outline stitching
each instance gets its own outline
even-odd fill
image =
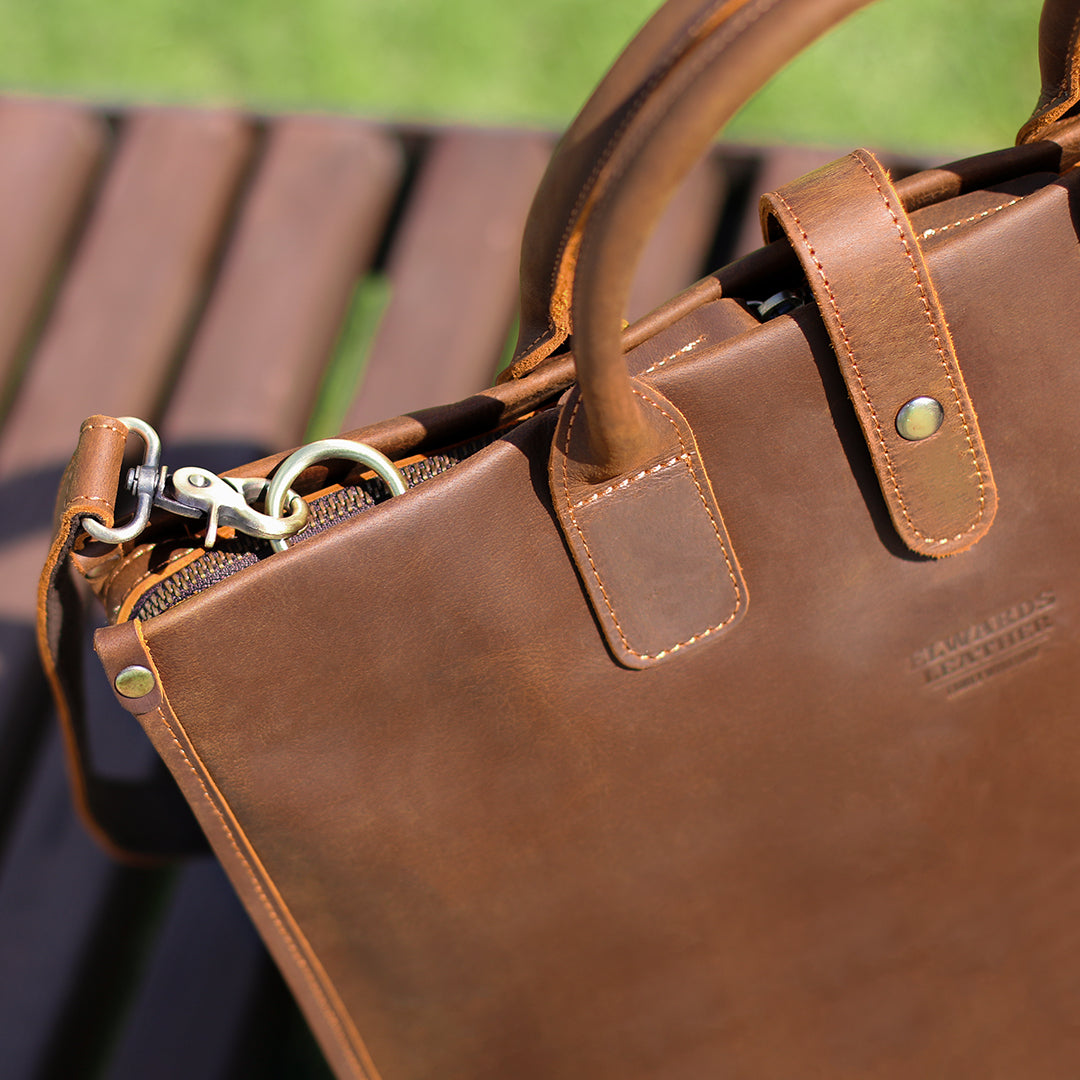
[[[880,421],[862,375],[830,282],[823,266],[798,215],[781,191],[771,193],[784,207],[801,234],[804,245],[822,281],[839,328],[844,348],[872,420],[875,434],[885,460],[886,471],[905,521],[914,535],[929,542],[942,543],[949,542],[925,537],[916,527],[909,513],[884,436]]]
[[[650,366],[641,373],[642,376],[652,373],[670,361],[675,359],[681,355],[691,352],[700,344],[704,341],[706,335],[702,334],[698,338],[684,346],[675,352]]]
[[[542,360],[538,360],[528,365],[522,370],[522,366],[534,348],[544,340],[559,332],[559,329],[549,311],[547,327],[527,346],[521,351],[521,358],[509,366],[508,370],[514,378],[520,378],[538,367]]]
[[[145,543],[137,546],[119,561],[113,573],[109,578],[110,583],[116,575],[121,572],[134,561],[144,555],[155,546],[151,543]]]
[[[914,275],[917,288],[945,375],[953,394],[956,407],[964,430],[969,452],[978,478],[979,510],[974,520],[967,529],[951,538],[938,539],[928,538],[937,543],[943,543],[961,538],[975,529],[984,516],[986,499],[985,480],[975,447],[974,440],[957,385],[946,354],[944,342],[939,331],[928,297],[910,246],[900,221],[878,179],[859,155],[855,159],[873,182],[892,219]]]
[[[872,400],[868,392],[856,359],[830,282],[805,229],[794,209],[779,189],[772,195],[784,206],[802,235],[804,245],[820,276],[839,327],[844,348],[855,374],[860,389],[871,416],[876,436],[885,458],[888,476],[895,492],[905,519],[912,530],[918,535],[907,509],[894,469],[891,457],[887,448],[878,416]]]
[[[187,765],[193,773],[213,811],[219,820],[233,849],[240,860],[263,906],[314,990],[324,1011],[347,1042],[348,1038],[337,1016],[330,1006],[309,965],[271,903],[247,859],[241,850],[233,832],[224,816],[212,797],[203,779],[197,771],[167,718],[162,707],[158,706],[155,711],[165,726]],[[359,1062],[354,1057],[354,1061],[359,1068]],[[351,1046],[349,1052],[352,1057]]]
[[[632,647],[623,630],[593,558],[587,541],[569,500],[568,457],[572,428],[582,401],[579,395],[568,421],[563,451],[563,483],[565,500],[570,519],[581,541],[594,576],[621,642],[628,653],[642,660],[659,660],[683,648],[693,644],[723,629],[736,618],[742,606],[742,594],[737,576],[718,524],[712,512],[698,478],[681,432],[674,418],[644,393],[634,388],[633,393],[658,410],[671,423],[683,452],[662,467],[668,467],[680,460],[684,461],[697,490],[722,551],[729,577],[735,592],[735,605],[730,615],[722,622],[654,654],[640,653]]]
[[[340,1034],[347,1051],[360,1076],[367,1077],[368,1073],[357,1057],[347,1032],[329,1002],[311,967],[271,903],[249,862],[241,850],[234,833],[225,817],[210,794],[205,782],[194,765],[165,714],[163,706],[159,705],[154,710],[166,728],[188,767],[192,772],[213,812],[218,819],[233,849],[245,870],[264,908],[286,944],[314,992],[323,1012]],[[149,647],[140,633],[139,638],[149,654]]]
[[[1022,197],[1017,197],[1009,201],[961,220],[956,221],[946,225],[927,229],[919,235],[919,239],[926,239],[950,229],[980,220],[1019,202]]]
[[[92,424],[84,422],[80,428],[80,433],[92,430],[108,430],[125,437],[128,433],[126,428],[122,428],[112,424]],[[99,502],[111,508],[114,500],[90,495],[73,495],[67,500],[71,503],[81,501]]]
[[[293,938],[274,909],[261,884],[239,846],[233,832],[224,816],[212,798],[204,781],[195,768],[167,718],[162,707],[158,706],[155,711],[165,726],[186,763],[193,773],[213,811],[219,820],[233,849],[236,853],[249,877],[261,902],[314,991],[324,1012],[338,1030],[346,1045],[350,1056],[362,1076],[366,1074],[349,1043],[348,1036],[335,1012],[331,1007],[307,960],[300,951]]]
[[[575,510],[591,504],[616,492],[626,488],[631,484],[651,475],[677,464],[680,460],[689,463],[689,457],[685,454],[673,457],[667,461],[642,471],[631,477],[627,477],[620,482],[575,503],[569,509]]]
[[[80,430],[85,432],[91,430],[100,429],[113,431],[114,433],[121,434],[126,436],[128,430],[109,424],[83,424]]]

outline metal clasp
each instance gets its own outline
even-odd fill
[[[345,439],[324,439],[299,448],[281,463],[268,487],[265,498],[266,510],[272,514],[280,512],[286,499],[291,492],[289,485],[306,469],[317,462],[329,459],[339,459],[355,461],[367,465],[387,484],[392,496],[403,494],[408,486],[403,476],[394,464],[380,452],[367,444]],[[287,550],[284,539],[271,539],[271,545],[276,552]]]
[[[286,550],[285,540],[305,528],[310,514],[308,503],[289,486],[308,466],[325,459],[346,459],[367,465],[386,483],[392,495],[400,495],[408,489],[404,477],[387,457],[366,444],[340,439],[321,440],[295,451],[277,468],[273,480],[248,477],[222,477],[199,467],[184,467],[171,473],[160,464],[161,450],[159,436],[151,426],[138,418],[124,417],[119,420],[143,439],[146,448],[142,464],[129,470],[126,480],[127,489],[136,496],[136,510],[131,522],[120,528],[107,528],[91,517],[83,517],[82,526],[92,538],[111,544],[123,544],[138,537],[145,528],[154,506],[186,518],[206,518],[206,533],[201,545],[210,549],[216,541],[219,529],[226,526],[269,542],[276,552]],[[263,499],[266,513],[254,510],[253,504]]]
[[[309,516],[308,504],[290,488],[280,502],[289,504],[286,517],[260,513],[250,505],[265,496],[269,482],[262,478],[226,478],[197,467],[185,467],[170,473],[160,464],[161,451],[160,440],[154,428],[138,418],[124,417],[119,420],[142,438],[146,448],[142,464],[129,470],[126,480],[127,489],[137,497],[133,519],[121,528],[108,528],[90,517],[83,517],[82,526],[92,538],[111,544],[122,544],[134,539],[146,528],[153,507],[158,507],[180,516],[190,518],[207,517],[207,526],[203,546],[210,549],[216,541],[219,527],[232,527],[249,535],[273,541],[280,541],[304,528]]]
[[[309,505],[293,491],[288,492],[289,512],[287,516],[273,516],[256,511],[251,504],[263,497],[270,483],[266,479],[220,477],[210,471],[196,467],[186,467],[177,470],[170,476],[172,496],[162,490],[154,497],[154,504],[177,515],[197,518],[206,515],[207,525],[202,547],[213,548],[219,527],[232,527],[246,534],[271,541],[280,541],[306,526],[309,515]]]
[[[122,544],[134,539],[144,530],[149,519],[157,490],[164,481],[164,470],[161,466],[161,444],[156,430],[146,422],[134,417],[120,417],[120,422],[143,439],[145,450],[142,464],[128,471],[128,490],[137,496],[135,513],[132,519],[126,526],[119,528],[109,528],[92,518],[84,516],[82,523],[84,529],[92,538],[111,544]]]

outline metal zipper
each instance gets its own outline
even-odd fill
[[[274,551],[269,540],[238,533],[235,539],[227,541],[218,540],[218,546],[177,570],[148,590],[133,606],[131,617],[142,620],[161,614],[185,600],[224,580],[243,569],[273,555]],[[372,477],[321,496],[309,502],[307,523],[300,531],[284,540],[288,546],[311,538],[391,498],[390,489],[382,479]],[[445,451],[399,467],[398,472],[410,488],[443,473],[496,440],[501,433],[491,433]]]

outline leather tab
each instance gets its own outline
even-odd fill
[[[887,174],[872,155],[862,149],[762,198],[761,211],[766,237],[773,237],[777,223],[785,232],[801,262],[830,338],[866,439],[892,520],[903,541],[916,553],[938,557],[967,550],[987,533],[996,512],[997,496],[988,458],[940,303],[913,230]],[[897,417],[903,405],[921,396],[937,399],[945,413],[938,432],[916,442],[903,438],[897,429]]]
[[[587,418],[576,388],[565,397],[550,460],[550,484],[558,516],[595,614],[615,658],[627,668],[646,668],[728,630],[747,610],[747,590],[692,433],[681,413],[656,390],[633,380],[633,393],[649,407],[644,413],[660,438],[661,452],[629,473],[601,483],[589,483],[587,467],[580,465],[588,450]]]
[[[86,419],[81,425],[78,446],[66,470],[62,481],[57,504],[57,529],[62,518],[90,515],[108,527],[112,527],[118,481],[128,430],[124,424],[111,417],[95,415]]]

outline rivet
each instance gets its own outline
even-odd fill
[[[155,678],[153,672],[144,666],[136,665],[131,665],[120,671],[116,677],[114,683],[116,691],[122,696],[128,698],[139,698],[151,692],[155,686]]]
[[[204,488],[210,486],[212,480],[207,475],[193,471],[188,477],[187,481],[192,487],[199,488]]]
[[[944,419],[944,409],[936,399],[926,396],[920,396],[911,400],[901,407],[896,418],[896,430],[907,441],[919,441],[927,438],[939,431]]]

